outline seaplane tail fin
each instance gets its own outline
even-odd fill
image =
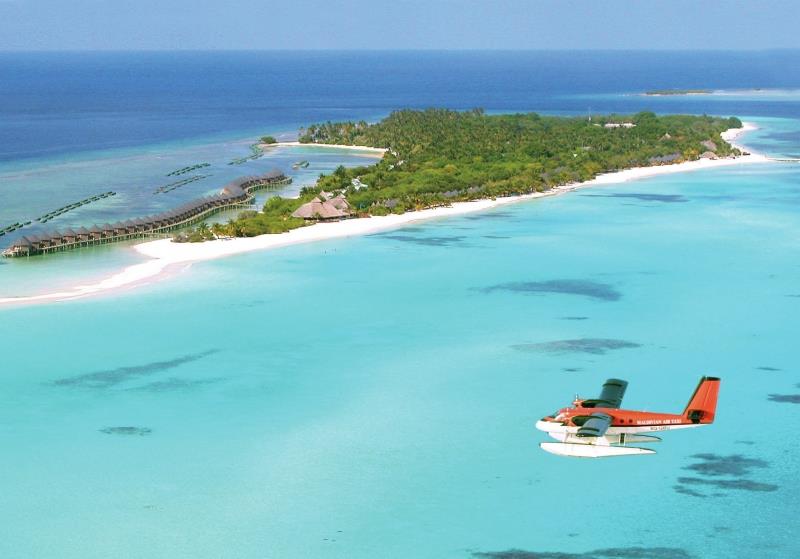
[[[692,397],[684,410],[682,415],[694,423],[705,424],[713,423],[717,404],[718,393],[721,380],[716,377],[708,377],[704,376],[701,379]]]

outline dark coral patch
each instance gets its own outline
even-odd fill
[[[530,352],[536,352],[557,353],[561,354],[568,353],[584,353],[597,355],[601,355],[612,350],[640,347],[640,344],[628,341],[615,339],[591,338],[580,338],[582,339],[562,340],[541,343],[517,344],[510,346],[516,350]]]
[[[705,477],[678,477],[677,484],[673,487],[676,492],[690,496],[703,498],[709,496],[724,496],[724,493],[716,492],[709,494],[704,493],[699,490],[713,488],[718,490],[731,491],[769,492],[777,490],[778,486],[773,484],[760,482],[746,477],[755,469],[763,469],[769,466],[767,461],[757,458],[748,457],[738,454],[724,456],[711,453],[702,453],[691,456],[698,461],[683,468]]]
[[[419,237],[411,235],[405,235],[393,234],[391,235],[384,234],[380,235],[374,235],[387,239],[426,246],[432,246],[443,247],[457,245],[461,244],[465,238],[464,236],[441,236]]]
[[[689,201],[684,195],[666,194],[640,193],[615,193],[613,194],[582,194],[581,196],[587,197],[610,198],[622,198],[635,199],[650,202],[673,203],[684,203]]]
[[[687,495],[700,498],[706,498],[706,495],[688,487],[686,487],[683,485],[677,484],[672,487],[676,493]]]
[[[579,321],[586,320],[590,317],[582,316],[565,316],[559,318],[562,320]]]
[[[130,426],[118,426],[116,427],[108,427],[98,430],[102,433],[111,435],[134,436],[145,436],[151,434],[152,432],[151,428]]]
[[[218,382],[224,379],[220,378],[200,379],[185,379],[172,377],[165,380],[148,383],[141,386],[133,387],[128,390],[140,391],[156,393],[178,391],[185,391],[197,388],[201,386]]]
[[[73,386],[93,388],[109,388],[132,379],[165,371],[201,359],[218,351],[219,350],[208,350],[203,352],[181,356],[167,361],[159,361],[133,366],[128,366],[94,372],[56,380],[52,383],[59,386]]]
[[[514,214],[509,212],[499,211],[491,211],[467,216],[465,216],[465,219],[473,221],[488,220],[495,220],[506,219],[514,216]]]
[[[758,370],[774,372],[781,371],[781,369],[769,366],[760,366],[755,368]]]
[[[701,461],[684,467],[684,469],[691,470],[705,476],[741,476],[749,474],[752,469],[757,468],[767,468],[769,463],[761,459],[747,457],[737,454],[725,456],[710,453],[693,454],[691,458],[696,458]]]
[[[608,548],[589,551],[582,553],[554,552],[544,552],[513,549],[502,551],[473,553],[473,557],[480,559],[693,559],[693,555],[689,554],[685,549],[660,547],[628,547],[624,548]]]
[[[800,404],[800,394],[770,394],[767,399],[774,402],[785,403]]]
[[[777,485],[758,482],[752,480],[744,479],[726,480],[728,479],[705,479],[689,477],[678,477],[678,483],[686,485],[700,485],[713,486],[722,489],[742,490],[760,492],[770,492],[778,489]]]
[[[577,295],[607,301],[618,301],[622,295],[612,285],[589,280],[571,279],[556,279],[547,281],[517,282],[509,282],[486,287],[480,290],[485,293],[491,293],[495,291],[503,291],[526,294],[558,294]]]

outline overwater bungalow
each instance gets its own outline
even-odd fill
[[[100,226],[95,225],[88,229],[81,227],[75,230],[69,228],[61,232],[44,233],[33,242],[27,237],[19,246],[13,245],[3,254],[9,256],[45,253],[59,249],[128,239],[133,236],[164,232],[198,222],[219,209],[238,206],[253,200],[252,192],[259,189],[292,182],[281,170],[274,169],[261,175],[243,177],[226,184],[218,194],[208,196],[188,202],[173,210],[142,218],[130,219]],[[319,214],[313,219],[336,219],[348,215],[348,207],[343,199],[330,202],[326,199],[324,207],[314,209]],[[62,207],[38,219],[43,223],[55,217],[86,204],[116,194],[111,191]],[[5,232],[19,228],[17,224],[0,231]]]
[[[22,236],[13,243],[10,250],[20,255],[30,255],[34,248],[30,240],[26,237]]]
[[[42,235],[42,240],[48,242],[50,247],[55,247],[59,246],[64,243],[62,234],[58,231],[52,231],[54,232],[49,232]]]
[[[39,250],[41,247],[41,238],[37,235],[28,235],[26,236],[31,245],[34,249]]]
[[[77,233],[70,228],[68,228],[61,232],[62,238],[62,242],[66,244],[75,242],[77,239]]]
[[[87,242],[91,240],[91,234],[89,230],[84,227],[81,227],[76,230],[77,237],[79,242]]]
[[[99,240],[103,238],[103,229],[97,225],[95,223],[89,230],[89,232],[91,236],[91,240]]]

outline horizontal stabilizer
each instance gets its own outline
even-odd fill
[[[642,448],[623,446],[613,446],[589,444],[541,442],[540,447],[544,450],[550,453],[562,456],[592,458],[632,455],[655,454],[654,450]]]

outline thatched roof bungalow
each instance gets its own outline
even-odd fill
[[[316,197],[314,199],[300,207],[292,213],[293,217],[309,220],[337,220],[349,216],[349,211],[343,210],[338,208],[330,201],[323,201]]]
[[[34,250],[34,246],[28,238],[23,236],[18,239],[12,244],[11,250],[19,254],[30,254]]]
[[[344,196],[340,194],[330,199],[327,201],[337,209],[345,212],[349,212],[350,206]]]
[[[70,243],[75,242],[77,238],[77,233],[70,228],[68,228],[61,232],[62,239],[64,243]]]

